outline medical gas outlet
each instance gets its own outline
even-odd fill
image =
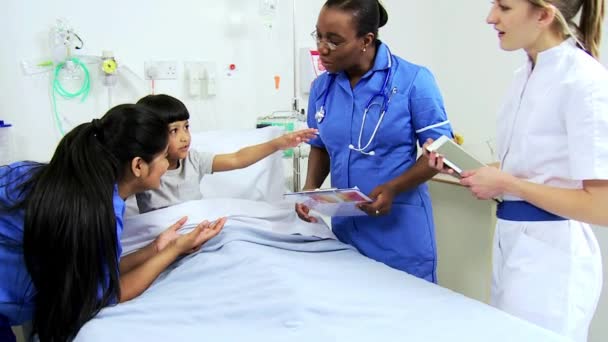
[[[103,74],[103,82],[104,86],[112,86],[116,85],[118,79],[117,76],[117,70],[118,66],[116,61],[111,51],[102,51],[102,58],[101,67]]]

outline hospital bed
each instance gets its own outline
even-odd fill
[[[259,170],[255,184],[243,185],[253,187],[250,196],[264,197],[263,200],[247,198],[222,198],[232,190],[207,193],[204,199],[126,218],[122,242],[125,254],[134,251],[150,242],[163,230],[183,215],[189,215],[189,220],[183,230],[187,232],[199,221],[225,216],[229,218],[221,234],[205,244],[199,252],[182,258],[165,271],[142,295],[128,302],[104,309],[81,329],[76,341],[285,341],[472,341],[566,341],[559,336],[479,302],[364,257],[351,247],[336,240],[325,223],[311,224],[299,220],[293,211],[293,204],[272,198],[270,186],[256,194],[256,185],[272,180],[274,170]],[[265,166],[272,165],[275,161],[269,160]],[[210,139],[217,145],[218,139]]]

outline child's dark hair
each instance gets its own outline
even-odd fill
[[[20,184],[0,184],[13,192],[14,206],[0,205],[0,212],[10,210],[25,210],[23,248],[26,265],[36,290],[33,330],[42,341],[63,341],[72,339],[83,325],[104,307],[116,302],[120,297],[118,241],[113,195],[115,186],[129,171],[132,160],[139,156],[148,163],[165,150],[168,142],[167,123],[157,114],[140,105],[121,105],[111,109],[101,118],[80,125],[72,130],[60,141],[49,164],[36,164],[26,176],[14,181]],[[18,169],[2,166],[9,169],[5,175]]]
[[[156,95],[149,95],[142,98],[136,104],[144,106],[150,110],[157,112],[165,120],[170,124],[177,121],[182,121],[189,120],[190,115],[185,105],[181,101],[174,97],[163,94]]]

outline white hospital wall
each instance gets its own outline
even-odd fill
[[[150,60],[173,60],[178,62],[178,80],[156,81],[156,93],[168,93],[184,99],[192,115],[192,127],[195,131],[220,128],[254,128],[256,117],[278,110],[289,109],[293,92],[292,1],[280,0],[273,30],[264,29],[259,12],[259,1],[243,0],[180,0],[168,1],[154,0],[145,2],[110,0],[104,2],[65,0],[50,1],[36,0],[4,0],[0,15],[0,30],[4,36],[0,53],[0,88],[3,92],[0,108],[0,118],[13,123],[16,147],[15,159],[48,160],[60,138],[53,121],[49,95],[49,75],[23,76],[19,63],[23,60],[38,60],[50,57],[47,38],[49,29],[59,17],[66,18],[84,41],[83,55],[100,55],[104,49],[113,51],[119,65],[129,66],[143,80],[144,62]],[[191,100],[186,97],[184,61],[215,61],[217,77],[217,96],[208,100]],[[93,79],[91,96],[83,103],[58,101],[59,112],[75,123],[84,122],[101,115],[108,109],[107,93],[98,81],[99,70],[92,70]],[[151,90],[149,81],[138,80],[136,76],[128,76],[128,85],[120,85],[114,92],[114,104],[134,101]],[[232,78],[226,75],[227,67],[232,63],[236,64],[237,70]],[[281,75],[280,91],[274,91],[274,74]]]
[[[603,257],[604,281],[602,293],[594,319],[591,328],[589,342],[599,342],[608,341],[608,265],[608,227],[594,227],[595,234],[599,242]]]

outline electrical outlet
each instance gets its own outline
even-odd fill
[[[145,80],[173,80],[177,79],[177,61],[149,61],[145,62],[144,69]]]

